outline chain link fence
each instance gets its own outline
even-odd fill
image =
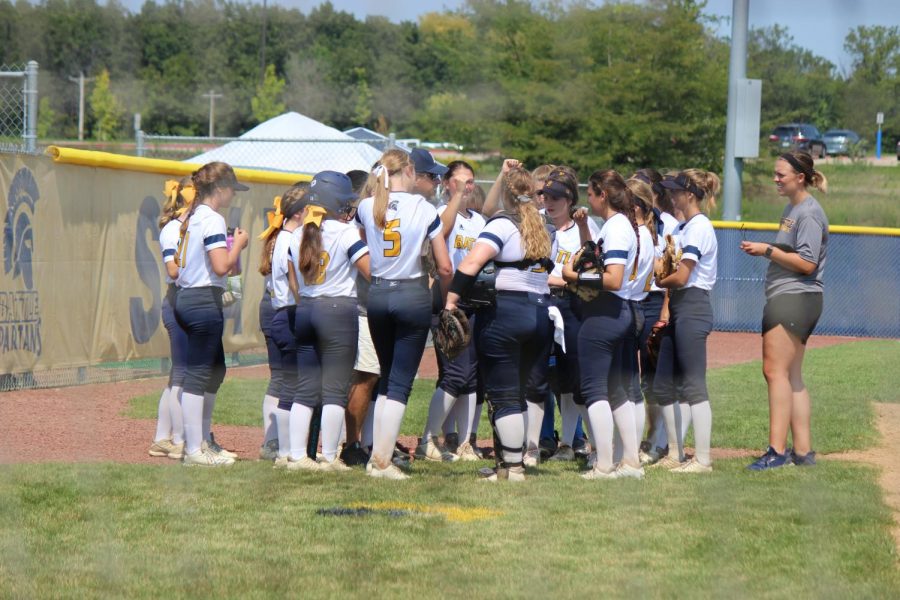
[[[900,234],[840,233],[832,231],[829,235],[824,275],[824,310],[814,333],[825,335],[896,338],[900,335]],[[763,307],[765,303],[764,288],[766,270],[770,261],[747,255],[738,249],[742,239],[757,242],[773,242],[776,231],[752,231],[717,227],[718,253],[718,277],[712,296],[715,320],[714,326],[716,330],[760,332]]]
[[[38,95],[37,90],[38,64],[34,61],[30,61],[26,64],[0,64],[0,150],[11,152],[36,152]]]

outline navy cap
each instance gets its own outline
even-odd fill
[[[346,174],[334,171],[323,171],[313,176],[307,197],[310,205],[320,206],[336,214],[344,213],[350,206],[352,201],[356,200],[358,196],[353,191],[351,180]]]
[[[416,173],[427,173],[442,177],[448,171],[447,167],[435,161],[431,154],[427,150],[420,148],[414,148],[410,154],[414,164]]]
[[[674,177],[666,176],[661,183],[662,187],[673,190],[686,191],[691,193],[701,200],[705,197],[705,192],[694,184],[689,178],[689,177],[680,172],[678,175]]]
[[[221,187],[229,187],[236,191],[248,191],[249,187],[237,181],[236,175],[232,167],[228,164],[228,168],[224,173],[221,179],[220,179],[215,183]]]

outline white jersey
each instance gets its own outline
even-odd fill
[[[448,250],[453,271],[457,269],[459,265],[472,248],[478,236],[484,228],[486,222],[482,215],[467,208],[468,218],[457,213],[452,231],[447,241],[448,245]],[[441,216],[446,210],[446,205],[437,208],[438,215]]]
[[[628,217],[620,213],[617,213],[604,222],[598,238],[603,240],[604,265],[620,264],[625,267],[622,285],[619,290],[610,292],[626,300],[630,299],[630,291],[629,278],[636,259],[636,252],[637,238]]]
[[[278,232],[273,250],[271,279],[272,287],[270,291],[272,307],[276,310],[297,304],[289,285],[288,271],[291,262],[298,253],[299,245],[297,239],[292,233],[283,229]]]
[[[660,212],[661,216],[655,223],[657,231],[656,258],[662,258],[666,246],[665,237],[667,235],[677,236],[679,223],[675,217],[666,212]],[[651,277],[650,292],[664,292],[665,290],[657,286],[655,282],[655,278]]]
[[[369,252],[367,245],[360,238],[358,228],[351,224],[330,219],[322,222],[321,226],[322,242],[322,250],[318,275],[315,281],[307,283],[299,272],[299,251],[294,259],[294,264],[297,269],[301,297],[357,297],[357,270],[354,264]]]
[[[562,270],[564,266],[575,253],[580,249],[582,245],[578,226],[573,222],[571,226],[565,229],[558,229],[555,234],[556,249],[552,256],[555,264],[551,275],[555,277],[562,278]],[[591,219],[587,220],[591,239],[597,239],[600,232],[600,227]]]
[[[190,217],[187,230],[183,238],[179,240],[178,248],[176,252],[176,261],[179,266],[179,273],[176,284],[183,288],[207,287],[212,286],[225,288],[226,276],[215,275],[207,252],[219,248],[227,248],[226,239],[226,224],[223,217],[206,204],[198,205]]]
[[[167,263],[175,261],[175,257],[178,247],[182,222],[177,219],[173,219],[162,228],[159,235],[159,241],[161,249],[166,285],[176,282],[169,275],[166,267]]]
[[[524,251],[519,230],[514,222],[508,218],[496,217],[488,222],[477,239],[477,243],[486,243],[498,252],[493,261],[508,262],[516,262],[524,259]],[[534,292],[540,294],[549,294],[548,278],[550,274],[539,265],[535,265],[525,270],[509,267],[497,269],[495,286],[497,290]]]
[[[717,240],[713,226],[705,214],[700,213],[679,226],[678,242],[682,250],[682,260],[693,260],[696,264],[692,270],[685,288],[694,287],[711,291],[715,283],[717,272]]]
[[[435,208],[421,195],[402,192],[391,192],[385,219],[387,223],[383,229],[377,227],[374,218],[374,197],[362,199],[359,205],[356,216],[357,225],[366,231],[366,243],[370,250],[371,276],[391,280],[402,280],[415,279],[427,275],[422,271],[421,256],[422,246],[426,237],[433,240],[441,234],[441,223]]]
[[[626,273],[629,287],[629,299],[637,301],[643,300],[651,290],[656,253],[651,233],[645,225],[641,225],[638,230],[640,237],[640,249],[637,261]]]

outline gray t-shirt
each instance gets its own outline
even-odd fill
[[[778,233],[774,244],[783,244],[792,248],[805,260],[816,264],[816,269],[808,276],[785,268],[771,261],[766,276],[766,295],[767,299],[780,294],[812,292],[823,292],[823,274],[826,258],[826,250],[828,238],[828,220],[821,206],[814,197],[808,196],[796,206],[788,204],[783,212]]]

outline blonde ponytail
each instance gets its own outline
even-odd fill
[[[517,215],[519,219],[519,230],[525,259],[534,260],[549,257],[551,249],[550,237],[544,224],[544,220],[532,200],[534,192],[532,175],[520,167],[509,171],[504,177],[503,204],[506,210]]]
[[[384,229],[386,225],[386,217],[390,196],[390,177],[400,172],[411,164],[410,155],[401,149],[392,149],[385,152],[379,161],[379,166],[372,172],[375,176],[375,182],[373,214],[374,222],[378,229]]]

